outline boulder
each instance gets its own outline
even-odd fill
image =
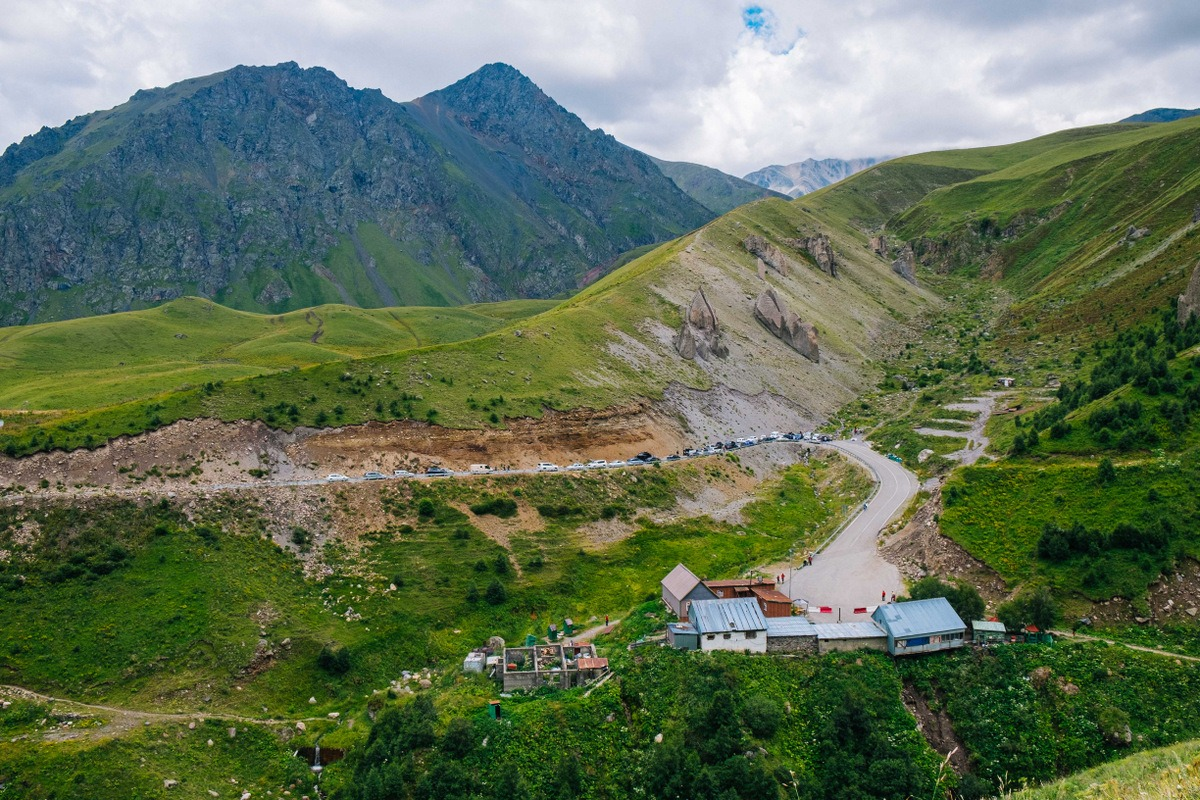
[[[1179,296],[1177,309],[1178,321],[1180,325],[1185,325],[1193,314],[1200,314],[1200,262],[1198,262],[1192,273],[1185,293]]]
[[[794,263],[776,247],[770,243],[763,237],[756,235],[749,235],[742,243],[744,248],[750,253],[758,257],[764,264],[783,276],[789,276]]]
[[[728,355],[728,349],[722,340],[721,330],[715,314],[702,289],[697,289],[690,304],[684,312],[684,319],[675,343],[678,354],[683,358],[691,360],[699,359],[706,360],[713,356],[723,358]]]
[[[915,273],[915,257],[911,245],[906,245],[892,264],[892,270],[902,278],[913,285],[917,284]]]
[[[807,253],[819,269],[832,277],[837,277],[837,262],[830,239],[823,232],[809,237],[783,239],[784,244]]]
[[[754,315],[764,327],[799,353],[815,363],[819,363],[819,349],[816,328],[810,323],[801,321],[799,317],[785,305],[773,289],[767,289],[758,298],[754,307]]]

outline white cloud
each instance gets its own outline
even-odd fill
[[[1188,2],[1087,1],[938,2],[927,0],[777,2],[597,0],[404,0],[267,0],[253,5],[234,0],[67,0],[16,5],[0,18],[0,145],[82,113],[118,105],[137,90],[235,66],[290,61],[329,68],[354,86],[379,88],[395,100],[407,100],[449,84],[489,61],[506,61],[525,72],[561,104],[633,146],[665,158],[699,161],[739,174],[766,165],[814,157],[876,155],[1013,141],[1068,126],[1114,120],[1152,106],[1200,106],[1193,76],[1200,73],[1200,5]]]

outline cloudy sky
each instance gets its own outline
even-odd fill
[[[0,18],[0,147],[79,114],[120,104],[138,90],[241,65],[286,62],[328,67],[355,87],[376,87],[395,100],[408,100],[453,82],[489,61],[504,61],[517,67],[584,121],[658,157],[704,163],[740,175],[762,166],[814,157],[857,157],[1015,141],[1062,128],[1112,121],[1151,107],[1200,107],[1200,2],[1073,0],[924,0],[737,2],[729,0],[129,0],[49,0],[9,4]]]

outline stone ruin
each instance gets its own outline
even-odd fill
[[[697,289],[689,306],[685,309],[683,323],[675,344],[678,354],[683,358],[691,360],[698,358],[706,360],[713,356],[724,358],[728,355],[728,349],[722,340],[721,330],[715,314],[702,289]]]
[[[813,324],[801,321],[797,314],[790,310],[773,289],[769,288],[758,297],[754,307],[754,316],[768,330],[802,355],[815,363],[820,363],[817,331]]]

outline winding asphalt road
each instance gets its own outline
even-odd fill
[[[815,556],[812,566],[798,568],[782,590],[793,599],[804,599],[809,605],[809,617],[813,622],[867,621],[867,614],[853,614],[855,608],[873,609],[880,601],[883,592],[889,599],[893,593],[900,594],[905,588],[898,569],[878,555],[877,540],[879,532],[904,511],[919,489],[917,478],[901,465],[876,452],[862,442],[840,441],[827,444],[859,462],[870,471],[877,482],[877,487],[866,508],[855,515],[831,543]],[[831,613],[819,613],[820,606],[832,608]]]

